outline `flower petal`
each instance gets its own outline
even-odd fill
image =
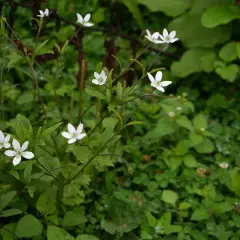
[[[164,87],[169,85],[173,82],[171,81],[163,81],[162,83],[161,81],[161,86]]]
[[[86,138],[86,134],[84,133],[80,133],[82,134],[78,135],[77,139],[79,140],[84,138],[85,136]]]
[[[160,33],[156,32],[152,34],[152,38],[154,39],[158,39],[159,35],[159,34]]]
[[[169,38],[172,39],[176,36],[176,31],[172,31],[169,35]]]
[[[164,88],[160,86],[155,87],[162,92],[165,92]]]
[[[170,42],[171,43],[173,43],[179,40],[179,38],[173,38],[175,39],[171,39]]]
[[[151,75],[153,74],[147,73],[148,76],[150,81],[153,83],[155,83],[155,80],[153,76]]]
[[[78,18],[77,22],[82,23],[83,22],[83,18],[81,14],[77,13],[77,20]]]
[[[27,141],[25,141],[22,146],[21,149],[22,152],[26,150],[28,148],[29,142]]]
[[[77,128],[77,133],[80,134],[82,133],[83,128],[83,124],[81,123],[80,122]]]
[[[9,157],[13,157],[16,156],[16,152],[11,150],[8,150],[4,152],[5,155]]]
[[[100,77],[104,78],[102,79],[106,78],[106,75],[104,70],[102,70],[100,74]]]
[[[99,83],[97,79],[93,79],[92,82],[97,85],[99,85]]]
[[[147,28],[146,30],[147,36],[151,37],[151,34],[149,30]]]
[[[161,81],[162,79],[162,73],[163,72],[159,71],[156,73],[155,80],[157,81]]]
[[[27,158],[25,159],[30,159],[34,158],[34,154],[33,153],[29,151],[24,151],[26,152],[22,152],[22,157]]]
[[[97,80],[100,76],[97,72],[94,72],[94,76]]]
[[[45,15],[43,14],[45,13],[41,10],[39,10],[41,16]]]
[[[19,151],[21,149],[20,144],[16,139],[13,139],[12,143],[14,150],[18,150]]]
[[[2,131],[0,129],[0,140],[1,142],[4,141],[4,135]]]
[[[10,134],[9,134],[5,137],[4,142],[7,143],[8,143],[10,139]],[[1,142],[1,138],[0,140]]]
[[[87,27],[90,27],[94,25],[94,24],[89,22],[85,22],[83,25]]]
[[[90,20],[91,16],[91,14],[90,13],[86,14],[86,16],[84,17],[84,21],[87,22]]]
[[[9,149],[10,145],[9,143],[5,143],[4,142],[3,147],[7,149],[8,147]]]
[[[48,16],[49,14],[49,10],[47,9],[46,8],[44,12],[45,16]]]
[[[164,41],[165,41],[165,39],[163,35],[159,34],[160,38]]]
[[[68,124],[68,132],[71,134],[75,133],[76,131],[75,127],[73,125],[69,123]]]
[[[168,35],[168,32],[166,28],[163,30],[163,36],[165,39]]]
[[[15,156],[13,160],[13,164],[14,166],[18,165],[21,161],[21,156]]]
[[[62,136],[65,138],[70,139],[72,136],[73,135],[67,132],[62,132]]]
[[[76,142],[77,139],[75,138],[73,138],[69,140],[68,143],[68,144],[72,144],[72,143]]]

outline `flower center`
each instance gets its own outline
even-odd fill
[[[170,41],[170,37],[168,36],[167,35],[165,39],[167,40],[165,41]]]
[[[23,153],[19,150],[17,151],[16,152],[16,156],[21,156],[22,154]]]
[[[101,76],[98,80],[99,83],[102,83],[103,82],[103,78]]]
[[[72,138],[77,138],[77,133],[76,132],[72,134]]]
[[[1,140],[0,142],[0,146],[1,148],[5,145],[4,144]]]

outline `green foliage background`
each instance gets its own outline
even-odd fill
[[[22,7],[11,1],[0,1],[1,10],[0,73],[0,96],[1,106],[0,129],[23,141],[29,140],[37,160],[25,160],[14,168],[10,159],[0,154],[0,239],[98,240],[129,239],[203,240],[207,239],[236,240],[240,239],[240,134],[239,66],[240,58],[240,2],[233,0],[87,0],[49,0],[41,5],[41,9],[49,8],[52,12],[42,28],[38,38],[38,22],[32,17],[39,13],[36,7]],[[89,137],[83,144],[67,146],[60,134],[67,122],[78,124],[79,87],[76,80],[79,73],[79,59],[83,56],[87,64],[85,84],[82,99],[82,120]],[[164,67],[164,79],[174,81],[165,95],[154,95],[141,102],[143,95],[152,92],[145,72]],[[162,32],[164,28],[175,30],[180,40],[160,53],[162,45],[153,45],[144,38],[145,29]],[[62,17],[76,24],[76,13],[92,13],[93,28],[85,29],[82,42],[78,45],[74,34],[76,27],[56,20],[54,9]],[[115,68],[112,77],[117,83],[111,93],[105,94],[104,89],[92,86],[93,72],[102,70],[100,62],[111,71],[112,62]],[[92,153],[88,146],[100,154],[72,181],[67,181],[91,158]],[[34,66],[34,75],[38,81],[41,96],[44,102],[45,116],[42,108],[30,65]],[[14,2],[29,6],[36,1],[30,0]],[[218,166],[222,162],[229,163],[229,168],[223,169]],[[139,63],[132,61],[140,53]],[[111,138],[106,148],[101,147]],[[121,119],[128,119],[122,126]],[[169,116],[170,111],[174,113],[174,118]],[[54,55],[53,60],[47,58]]]

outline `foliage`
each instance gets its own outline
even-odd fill
[[[239,148],[240,104],[238,93],[240,50],[239,34],[240,12],[239,1],[231,0],[167,0],[79,1],[55,0],[41,1],[0,1],[1,17],[0,50],[0,99],[1,107],[0,130],[11,135],[11,139],[17,139],[22,143],[29,140],[29,149],[35,154],[33,159],[23,159],[16,167],[0,148],[0,239],[7,240],[19,239],[80,240],[128,240],[166,239],[191,240],[217,239],[224,240],[236,240],[240,238],[240,152]],[[154,32],[164,28],[176,31],[180,41],[173,45],[168,45],[161,49],[161,45],[154,45],[141,37],[146,28]],[[61,134],[69,122],[76,126],[83,121],[86,137],[74,144],[68,144]],[[147,72],[154,73],[163,69],[163,78],[173,82],[165,94],[151,90]],[[92,13],[93,28],[78,28],[76,16],[77,11],[82,14]],[[106,85],[93,85],[93,72],[100,73],[103,69],[107,75]],[[35,18],[39,10],[47,7],[51,10],[49,17],[43,19]],[[223,162],[229,163],[229,168],[218,167]]]

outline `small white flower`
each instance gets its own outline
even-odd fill
[[[162,81],[161,83],[162,77],[162,72],[160,71],[159,70],[156,74],[155,78],[151,75],[153,74],[147,73],[147,74],[151,82],[151,86],[152,86],[163,92],[165,92],[164,88],[162,87],[165,87],[171,84],[173,82],[169,81]]]
[[[18,165],[21,161],[21,159],[22,157],[27,159],[31,159],[35,156],[34,155],[33,153],[29,151],[24,151],[27,149],[29,142],[27,141],[23,143],[22,147],[21,147],[19,142],[15,139],[13,139],[12,143],[14,150],[9,150],[5,151],[5,155],[10,157],[14,157],[13,160],[13,164],[14,166]]]
[[[230,164],[223,162],[219,164],[219,167],[225,169],[226,169],[230,166],[228,165]]]
[[[156,32],[152,34],[151,34],[149,30],[146,30],[147,35],[145,35],[145,39],[146,38],[150,41],[156,44],[163,43],[163,41],[159,40],[157,39],[159,39],[159,35],[161,35],[157,32]]]
[[[202,132],[205,132],[205,128],[200,128],[201,133]]]
[[[179,111],[183,110],[182,109],[182,107],[181,108],[180,106],[175,108]]]
[[[10,135],[9,134],[5,137],[2,131],[0,129],[0,149],[5,148],[9,148],[10,146],[10,144],[8,143],[10,139]]]
[[[50,16],[48,15],[50,14],[48,9],[45,9],[45,11],[39,10],[40,14],[41,15],[37,15],[38,17],[42,17],[42,18]]]
[[[174,118],[175,114],[174,112],[169,112],[168,114],[170,118]]]
[[[107,75],[105,73],[103,69],[99,75],[97,72],[94,72],[95,79],[92,80],[93,83],[97,85],[103,85],[105,84],[107,79]]]
[[[83,19],[83,16],[81,14],[77,13],[77,23],[79,23],[84,26],[86,27],[90,27],[94,25],[93,23],[89,22],[90,18],[91,18],[91,14],[90,13],[86,14],[86,15]]]
[[[82,133],[83,128],[83,124],[81,123],[78,125],[77,130],[72,124],[68,123],[68,132],[62,132],[62,136],[65,138],[69,139],[68,142],[68,144],[71,144],[77,141],[78,140],[84,139],[83,138],[87,135],[84,133]]]
[[[176,31],[171,31],[173,32],[169,33],[168,32],[165,28],[163,31],[163,35],[160,34],[160,37],[164,43],[172,43],[176,42],[179,38],[175,38],[176,34]]]

